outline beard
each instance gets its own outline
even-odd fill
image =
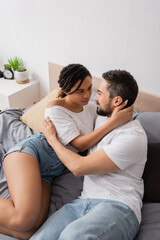
[[[108,103],[103,107],[105,108],[101,108],[99,104],[97,102],[98,107],[97,105],[97,113],[98,115],[110,117],[112,115],[111,102],[110,100],[109,103]]]

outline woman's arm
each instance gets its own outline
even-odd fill
[[[70,144],[81,152],[85,151],[85,150],[90,148],[96,144],[107,134],[115,128],[122,124],[123,124],[131,120],[133,111],[133,106],[123,109],[127,103],[128,102],[124,102],[124,103],[117,107],[116,107],[111,116],[106,123],[92,132],[88,134],[81,136],[79,136],[74,139],[70,142]]]
[[[87,156],[83,157],[71,151],[62,145],[57,139],[56,134],[56,130],[52,122],[48,117],[45,121],[44,119],[42,131],[50,145],[51,145],[59,158],[63,163],[75,176],[79,176],[93,174],[104,174],[112,172],[119,170],[118,166],[110,159],[104,151],[103,149],[100,150]]]

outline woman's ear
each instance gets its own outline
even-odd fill
[[[115,98],[114,96],[113,102],[115,107],[116,107],[122,104],[123,100],[122,97],[118,96],[116,96]]]

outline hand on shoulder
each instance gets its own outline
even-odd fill
[[[46,119],[45,118],[42,125],[42,129],[41,130],[44,135],[46,138],[49,144],[51,144],[54,139],[55,139],[56,135],[56,129],[54,125],[48,116]]]

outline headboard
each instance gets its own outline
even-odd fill
[[[156,96],[143,92],[139,91],[139,93],[136,101],[134,105],[135,110],[143,112],[160,112],[160,97]],[[58,88],[58,80],[61,69],[62,71],[63,66],[50,62],[48,63],[49,71],[49,75],[50,91],[56,88]],[[93,88],[94,89],[96,90],[98,88],[101,78],[94,76],[92,76]]]

